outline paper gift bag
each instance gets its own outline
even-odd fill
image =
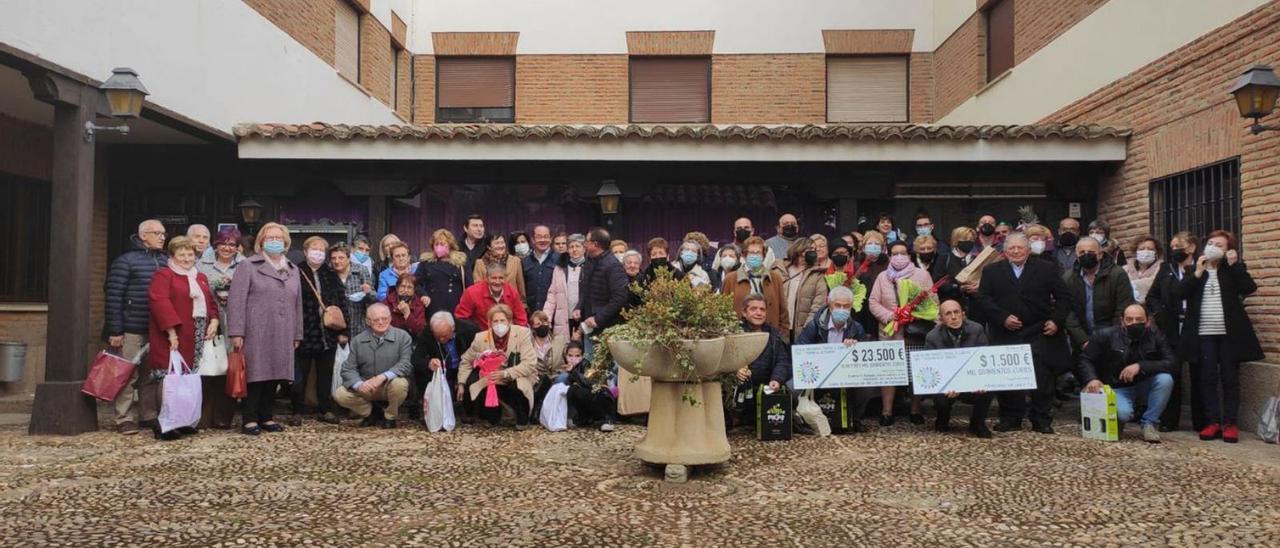
[[[972,262],[958,273],[954,278],[956,282],[961,284],[980,281],[982,269],[989,264],[998,260],[1001,256],[996,250],[993,245],[982,250]]]
[[[852,395],[849,389],[840,388],[836,389],[814,389],[814,400],[826,418],[833,434],[853,432],[855,423],[858,417],[853,414],[853,408]]]
[[[772,393],[765,393],[765,385],[761,385],[757,390],[756,396],[757,414],[757,438],[761,441],[786,441],[791,439],[792,433],[793,412],[790,395],[784,388]]]
[[[100,401],[112,402],[128,384],[132,377],[135,367],[133,362],[105,351],[100,351],[94,360],[81,389],[82,393],[92,396]]]
[[[1082,427],[1082,434],[1084,438],[1106,441],[1118,441],[1119,425],[1115,394],[1110,386],[1104,385],[1101,391],[1096,393],[1084,392],[1080,394],[1080,400]]]

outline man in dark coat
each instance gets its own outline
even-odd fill
[[[526,286],[527,309],[531,311],[543,310],[556,267],[559,263],[559,254],[551,249],[552,236],[549,227],[542,225],[533,227],[532,236],[532,249],[529,255],[522,259],[523,274]]]
[[[572,313],[572,318],[579,321],[587,333],[585,337],[588,361],[592,353],[591,337],[622,321],[620,312],[628,300],[628,288],[629,280],[621,263],[608,252],[611,240],[609,233],[601,227],[591,228],[585,245],[588,258],[580,279],[578,307]]]
[[[1167,341],[1158,328],[1148,328],[1146,309],[1140,304],[1131,304],[1123,311],[1123,325],[1100,328],[1092,335],[1089,346],[1080,355],[1077,374],[1086,392],[1099,392],[1105,383],[1114,389],[1119,423],[1123,426],[1133,418],[1136,401],[1140,398],[1146,400],[1146,408],[1141,417],[1141,429],[1145,442],[1160,443],[1157,427],[1175,385],[1171,374],[1175,361],[1173,353]]]
[[[776,391],[785,386],[792,376],[790,349],[782,339],[776,329],[767,323],[767,309],[763,295],[750,295],[745,299],[742,315],[744,332],[768,332],[769,338],[765,348],[751,363],[738,371],[736,377],[740,383],[736,392],[740,396],[736,402],[739,414],[739,424],[750,424],[754,422],[755,408],[754,394],[758,385],[767,385],[769,391]]]
[[[966,318],[964,309],[957,299],[946,299],[939,306],[939,313],[942,321],[925,336],[925,350],[979,347],[988,345],[988,340],[982,325]],[[980,438],[989,438],[993,436],[986,424],[989,408],[993,395],[983,390],[972,394],[959,394],[953,391],[935,398],[935,406],[937,410],[936,431],[949,431],[952,406],[958,397],[972,397],[972,408],[968,430],[974,436]]]
[[[1026,235],[1013,233],[1003,242],[1006,261],[994,263],[984,268],[975,304],[987,321],[990,341],[995,345],[1029,344],[1032,349],[1037,388],[1030,393],[1031,403],[1029,417],[1035,432],[1052,434],[1052,404],[1055,385],[1053,354],[1065,351],[1065,342],[1058,336],[1067,317],[1069,296],[1064,283],[1054,267],[1046,261],[1028,261],[1030,250]],[[1020,429],[1023,418],[1027,416],[1026,391],[1005,391],[998,395],[1000,419],[996,431],[1008,431]]]
[[[1064,273],[1063,278],[1070,296],[1069,304],[1071,312],[1068,316],[1066,328],[1074,350],[1079,351],[1085,347],[1096,330],[1116,325],[1128,306],[1135,303],[1133,286],[1125,272],[1109,261],[1104,262],[1100,244],[1094,238],[1086,238],[1076,245],[1077,260],[1075,268]]]
[[[163,250],[166,238],[165,228],[158,220],[148,219],[139,224],[137,234],[130,237],[131,248],[114,260],[105,279],[105,308],[104,329],[108,344],[112,351],[129,360],[133,360],[147,341],[150,324],[149,286],[155,271],[167,264],[167,257]],[[134,434],[138,432],[134,385],[137,377],[136,371],[134,377],[113,402],[116,412],[115,423],[122,434]]]
[[[816,344],[834,344],[841,343],[852,347],[857,341],[869,339],[861,323],[854,317],[852,311],[853,293],[847,286],[839,285],[829,291],[826,305],[815,313],[794,342],[796,346]],[[850,430],[856,432],[863,431],[860,420],[864,413],[868,402],[878,393],[878,388],[848,388],[853,398],[853,404],[849,411],[853,418]]]
[[[428,328],[419,334],[414,334],[416,338],[415,349],[411,358],[414,386],[411,393],[416,395],[412,402],[420,402],[425,388],[436,370],[443,367],[450,394],[456,393],[458,368],[461,362],[461,356],[470,348],[475,337],[479,331],[476,325],[466,320],[455,320],[452,314],[446,311],[438,311],[429,318]],[[421,418],[421,405],[410,405],[410,417],[415,420]]]

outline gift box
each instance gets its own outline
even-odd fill
[[[814,400],[828,420],[832,433],[837,434],[853,432],[858,417],[854,414],[852,396],[849,389],[839,388],[837,389],[815,389],[814,394]]]
[[[765,385],[761,385],[757,390],[756,396],[757,424],[757,438],[761,441],[786,441],[791,439],[792,433],[793,410],[790,396],[784,388],[772,393],[765,393]]]
[[[1104,385],[1101,391],[1096,393],[1084,392],[1080,394],[1081,419],[1082,423],[1082,434],[1084,438],[1105,441],[1118,441],[1119,427],[1115,394],[1110,386]]]

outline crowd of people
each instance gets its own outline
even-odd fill
[[[766,351],[737,374],[740,394],[791,385],[790,346],[898,339],[914,350],[1028,343],[1033,351],[1036,390],[933,396],[936,429],[950,430],[952,404],[959,399],[973,406],[967,431],[978,437],[992,437],[986,418],[991,401],[999,402],[995,431],[1031,430],[1051,435],[1055,400],[1075,391],[1072,382],[1090,392],[1113,387],[1121,422],[1139,421],[1142,438],[1152,443],[1181,423],[1184,370],[1189,373],[1193,426],[1204,440],[1238,441],[1239,365],[1263,356],[1242,300],[1257,290],[1230,231],[1216,230],[1203,237],[1180,231],[1167,243],[1145,236],[1126,246],[1112,238],[1107,223],[1064,218],[1054,230],[1033,220],[1007,224],[988,214],[943,234],[922,211],[907,234],[886,213],[845,234],[804,233],[796,214],[783,214],[766,240],[744,216],[728,227],[730,239],[715,246],[705,234],[691,231],[677,243],[654,237],[641,245],[613,239],[602,227],[566,235],[541,225],[507,234],[488,230],[481,215],[468,215],[459,235],[439,228],[419,255],[394,234],[383,237],[375,249],[366,236],[335,243],[314,235],[296,247],[286,226],[268,222],[250,238],[229,227],[213,234],[201,224],[170,240],[159,221],[142,221],[129,249],[112,263],[106,281],[106,342],[117,354],[142,360],[132,384],[117,397],[115,422],[125,435],[149,428],[161,440],[193,434],[196,427],[161,433],[156,419],[171,350],[198,370],[209,340],[226,341],[214,351],[243,353],[248,391],[238,404],[243,435],[277,432],[310,416],[321,422],[395,428],[403,406],[412,420],[421,419],[423,391],[437,370],[442,371],[463,423],[511,421],[520,430],[535,422],[541,398],[554,383],[566,383],[572,424],[612,431],[619,415],[638,411],[624,401],[630,382],[595,387],[585,374],[595,335],[626,320],[622,311],[638,306],[642,288],[663,269],[695,287],[731,295],[746,330],[770,333]],[[900,415],[925,425],[925,399],[900,386],[851,390],[856,418],[878,397],[880,426],[891,426]],[[201,427],[232,428],[237,404],[226,395],[224,377],[206,376]],[[912,317],[903,296],[913,290],[936,305],[936,316]],[[726,413],[731,425],[753,420],[741,400],[730,399]],[[288,397],[291,411],[282,425],[275,414],[277,397]],[[484,368],[478,362],[496,352],[505,356],[501,368]],[[495,387],[501,406],[478,405],[489,386]]]

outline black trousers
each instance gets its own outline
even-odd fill
[[[497,387],[497,391],[500,402],[509,406],[513,409],[517,424],[529,424],[531,413],[530,405],[524,394],[517,388],[516,383],[512,381]],[[481,395],[476,404],[479,416],[493,424],[498,424],[501,418],[501,405],[494,407],[484,407],[483,400],[486,389],[481,391]]]
[[[315,367],[316,373],[314,387],[315,397],[317,404],[317,411],[321,413],[330,412],[334,408],[331,390],[334,358],[336,348],[319,352],[311,352],[295,351],[294,378],[290,393],[293,413],[298,414],[302,413],[305,407],[306,387],[310,370]]]
[[[593,391],[590,387],[580,384],[571,384],[567,393],[567,400],[570,408],[576,411],[578,424],[583,425],[616,417],[616,401],[607,390]]]
[[[1200,388],[1201,384],[1201,371],[1197,364],[1179,362],[1174,373],[1174,388],[1167,406],[1161,417],[1161,424],[1176,429],[1180,428],[1183,403],[1183,393],[1187,388],[1182,371],[1183,367],[1189,370],[1190,380],[1190,401],[1192,425],[1194,430],[1201,430],[1208,424],[1203,399]]]
[[[972,396],[972,410],[970,416],[970,428],[985,422],[988,417],[990,404],[995,398],[995,393],[988,392],[984,394],[963,394],[958,398],[948,398],[944,395],[934,396],[934,403],[939,423],[945,424],[950,419],[953,406],[957,399],[963,399],[967,402]]]
[[[997,394],[996,398],[999,403],[999,417],[1002,422],[1014,422],[1021,423],[1022,419],[1029,418],[1033,426],[1052,425],[1052,406],[1056,389],[1056,375],[1044,356],[1034,355],[1034,365],[1037,388],[1033,390],[1021,391],[1004,391]],[[1026,405],[1029,398],[1030,406]]]
[[[275,394],[281,381],[276,380],[253,382],[247,384],[247,395],[242,401],[242,407],[241,411],[243,423],[259,423],[271,421],[273,417],[273,409]]]

